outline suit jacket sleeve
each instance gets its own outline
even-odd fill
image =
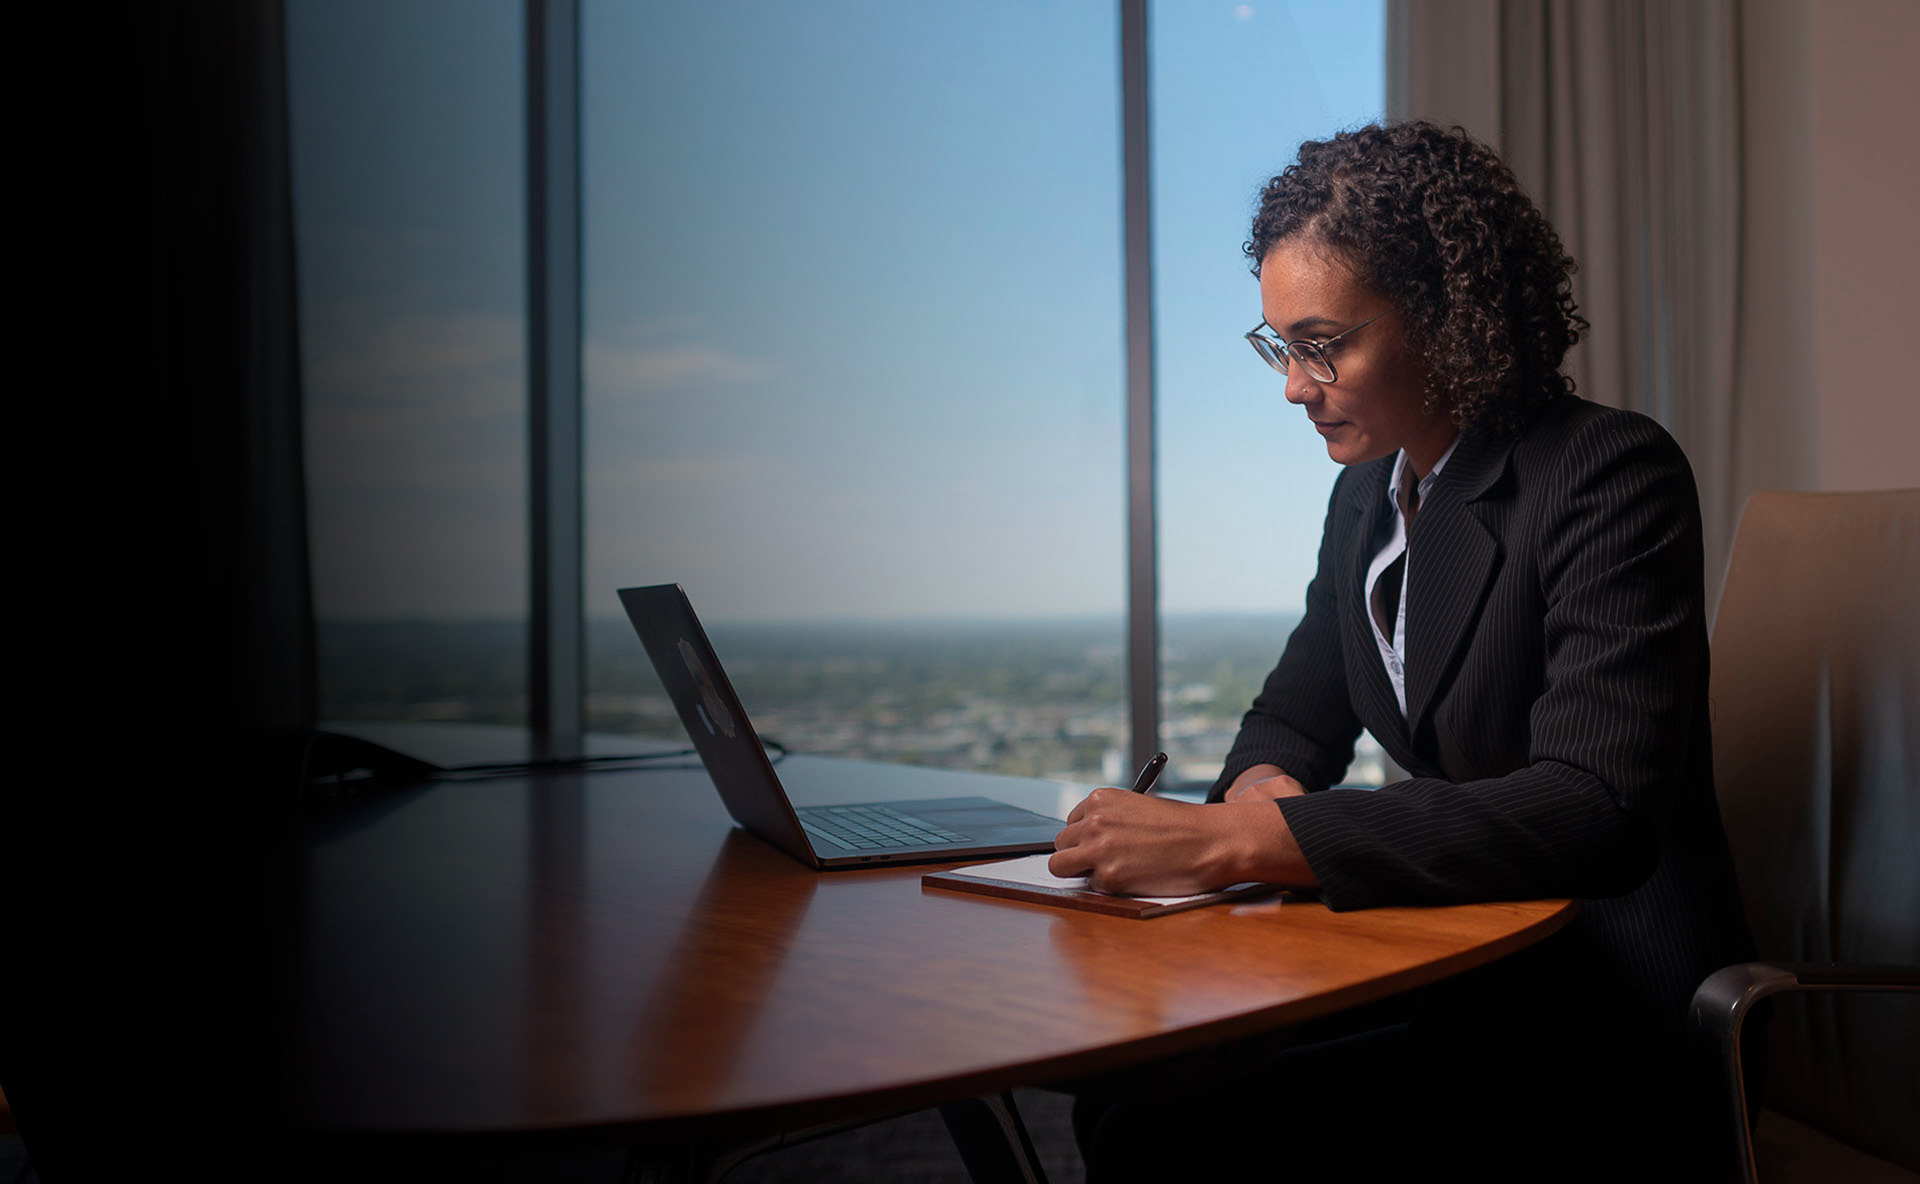
[[[1327,787],[1347,769],[1361,725],[1350,703],[1344,672],[1336,598],[1341,532],[1335,528],[1350,470],[1343,469],[1334,484],[1320,546],[1316,574],[1308,587],[1305,614],[1289,638],[1281,658],[1245,717],[1222,773],[1208,798],[1218,802],[1239,774],[1255,764],[1275,764],[1311,790]]]
[[[1374,791],[1332,790],[1278,802],[1331,907],[1342,909],[1397,903],[1444,903],[1551,896],[1606,897],[1629,892],[1649,875],[1691,744],[1706,743],[1696,708],[1705,692],[1706,659],[1698,502],[1690,471],[1676,443],[1649,420],[1618,415],[1586,420],[1540,465],[1505,559],[1538,588],[1531,616],[1514,599],[1488,608],[1476,626],[1496,645],[1499,630],[1542,630],[1544,671],[1512,671],[1512,679],[1540,678],[1523,722],[1486,718],[1478,726],[1527,728],[1527,762],[1497,775],[1460,780],[1417,778]],[[1474,687],[1455,687],[1449,694],[1474,695]]]

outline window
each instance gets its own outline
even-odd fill
[[[1284,396],[1281,378],[1255,357],[1241,335],[1260,319],[1258,290],[1241,253],[1261,185],[1290,161],[1299,142],[1379,118],[1384,104],[1384,5],[1268,2],[1253,4],[1158,4],[1149,12],[1152,122],[1162,740],[1177,780],[1212,780],[1247,708],[1299,618],[1337,465]],[[1378,784],[1383,772],[1378,746],[1364,736],[1349,781]]]
[[[1124,574],[1117,26],[1111,5],[904,5],[762,3],[721,6],[588,3],[582,11],[590,729],[679,735],[679,725],[613,595],[622,584],[683,583],[762,732],[803,751],[1091,780],[1121,763],[1127,739],[1121,664]]]
[[[380,3],[373,0],[288,0],[287,20],[310,525],[323,717],[334,719],[434,719],[524,724],[527,592],[524,193],[521,9],[510,0]]]
[[[613,595],[620,585],[685,583],[764,732],[804,751],[1107,782],[1129,778],[1124,337],[1119,11],[1105,0],[1043,5],[640,5],[583,0],[580,61],[587,727],[671,738],[680,730]],[[314,555],[325,711],[331,717],[526,722],[528,587],[524,30],[521,3],[287,3]],[[1209,776],[1301,601],[1334,468],[1239,337],[1259,313],[1238,249],[1258,185],[1300,141],[1377,115],[1384,71],[1381,4],[1156,5],[1150,14],[1163,738],[1181,778]]]

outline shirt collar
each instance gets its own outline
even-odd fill
[[[1417,485],[1417,492],[1421,500],[1425,500],[1433,484],[1458,446],[1464,433],[1457,434],[1448,447],[1435,462],[1430,472],[1421,477]],[[1407,461],[1407,455],[1403,449],[1396,454],[1395,463],[1386,487],[1386,498],[1390,505],[1397,507],[1396,494],[1401,482]]]

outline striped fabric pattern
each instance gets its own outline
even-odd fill
[[[1360,593],[1393,457],[1349,468],[1336,481],[1305,614],[1244,721],[1213,796],[1254,763],[1276,764],[1307,786],[1310,794],[1278,803],[1333,909],[1569,896],[1583,899],[1581,914],[1560,939],[1579,974],[1632,1028],[1677,1051],[1690,993],[1711,970],[1745,957],[1749,943],[1713,789],[1700,516],[1692,473],[1678,445],[1651,419],[1570,397],[1551,404],[1517,440],[1467,432],[1414,522],[1407,610],[1407,714],[1403,720],[1371,635]],[[1413,778],[1373,792],[1327,788],[1346,766],[1363,725]]]

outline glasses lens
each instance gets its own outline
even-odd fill
[[[1335,380],[1335,374],[1324,352],[1314,343],[1306,341],[1297,341],[1289,344],[1289,348],[1300,361],[1307,372],[1318,382],[1331,383]]]
[[[1256,332],[1247,334],[1247,339],[1262,359],[1275,369],[1283,374],[1287,372],[1288,361],[1283,347],[1276,341]]]

